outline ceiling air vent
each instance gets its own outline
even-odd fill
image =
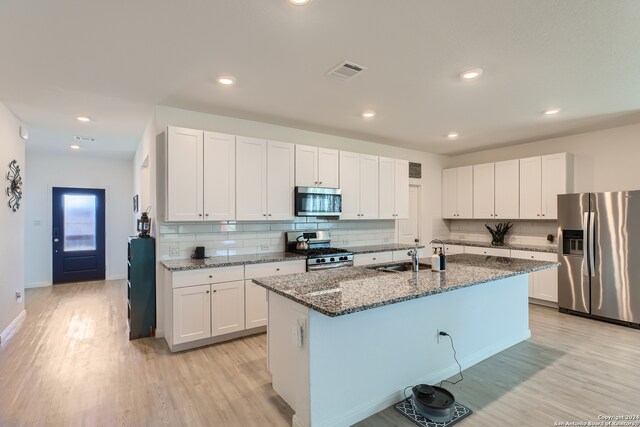
[[[78,136],[74,136],[74,140],[81,142],[95,142],[96,139],[94,137]]]
[[[328,72],[327,75],[338,78],[342,80],[347,80],[357,75],[361,72],[367,69],[367,68],[348,61],[345,61],[340,64]]]

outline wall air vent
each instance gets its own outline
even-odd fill
[[[342,80],[347,80],[357,75],[363,71],[367,69],[367,68],[348,61],[344,61],[334,68],[329,71],[326,75],[338,78]]]
[[[79,136],[74,136],[74,140],[76,141],[83,142],[94,142],[97,140],[93,137]]]

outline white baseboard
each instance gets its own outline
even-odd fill
[[[38,288],[43,287],[52,286],[52,283],[50,282],[31,282],[33,283],[28,283],[24,285],[25,289],[30,288]]]
[[[112,275],[107,277],[106,280],[122,280],[127,278],[127,276],[125,275]]]
[[[0,335],[0,346],[4,343],[18,330],[26,316],[26,310],[22,310],[22,311],[8,326]]]
[[[348,427],[399,402],[404,398],[401,390],[369,401],[355,408],[351,411],[330,419],[320,425],[320,427],[341,426]],[[512,346],[530,338],[532,333],[528,330],[516,339],[506,340],[485,347],[463,358],[459,360],[463,370],[468,368]],[[415,384],[423,383],[426,384],[436,384],[443,380],[458,374],[458,367],[454,361],[451,365],[426,377],[416,379]],[[293,427],[307,427],[294,415],[292,421]]]

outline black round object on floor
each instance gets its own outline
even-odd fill
[[[428,419],[435,422],[446,422],[451,420],[454,414],[455,400],[454,396],[447,390],[441,387],[420,384],[412,387],[412,401],[416,411]]]

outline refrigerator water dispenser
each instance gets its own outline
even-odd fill
[[[563,238],[563,255],[583,256],[583,230],[563,230],[562,234]]]

